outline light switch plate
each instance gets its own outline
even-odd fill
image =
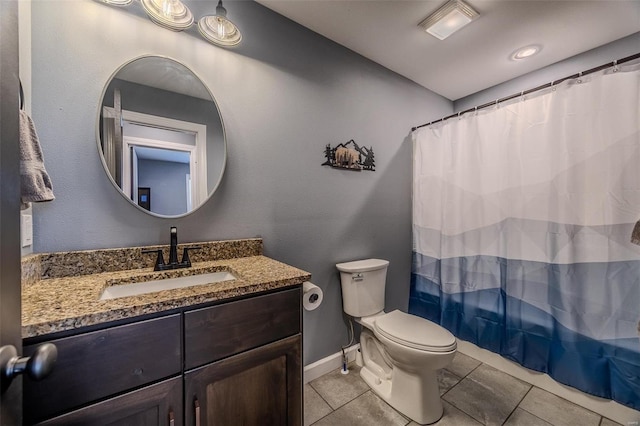
[[[22,247],[27,247],[32,245],[33,236],[32,215],[28,214],[21,214],[21,241]]]

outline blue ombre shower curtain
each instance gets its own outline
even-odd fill
[[[461,339],[500,354],[531,369],[548,373],[554,380],[640,410],[640,247],[629,243],[633,227],[640,216],[640,65],[628,65],[592,74],[528,96],[414,131],[413,230],[413,266],[409,311],[443,325]]]

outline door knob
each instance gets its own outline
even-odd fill
[[[0,347],[0,377],[2,380],[4,389],[8,386],[13,378],[20,374],[26,373],[32,380],[37,381],[41,380],[50,374],[53,368],[57,358],[57,349],[55,345],[51,343],[46,343],[39,346],[31,357],[18,357],[16,348],[12,345],[8,345]]]

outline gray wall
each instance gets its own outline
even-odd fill
[[[536,71],[500,84],[455,101],[454,106],[454,111],[461,111],[517,93],[576,74],[625,57],[640,53],[640,32],[639,32],[616,41],[580,54]]]
[[[372,257],[390,259],[387,290],[387,309],[407,309],[411,258],[411,127],[453,112],[451,102],[250,1],[225,2],[229,16],[243,30],[243,45],[231,50],[216,47],[189,33],[175,33],[158,27],[139,14],[139,2],[121,10],[92,1],[35,0],[32,7],[32,110],[57,200],[34,207],[35,252],[43,252],[169,243],[169,226],[177,225],[181,242],[243,238],[262,236],[266,255],[313,273],[313,281],[323,289],[325,297],[322,307],[304,314],[304,361],[305,365],[335,352],[347,342],[336,262]],[[112,72],[125,62],[143,54],[166,55],[194,69],[217,99],[227,132],[229,162],[220,188],[204,206],[187,217],[171,220],[152,217],[134,208],[112,186],[103,169],[96,149],[95,128],[101,93]],[[376,172],[341,171],[322,166],[324,147],[352,140],[375,150]],[[214,8],[213,2],[188,2],[197,17]]]

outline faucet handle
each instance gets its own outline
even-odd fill
[[[142,253],[145,254],[150,254],[157,253],[157,256],[156,261],[154,267],[154,271],[158,271],[162,270],[165,265],[162,249],[159,249],[155,250],[143,250]]]
[[[185,267],[189,267],[191,266],[191,262],[189,256],[189,250],[195,250],[203,248],[200,246],[194,246],[192,247],[184,247],[183,250],[183,254],[182,258],[181,265]]]

